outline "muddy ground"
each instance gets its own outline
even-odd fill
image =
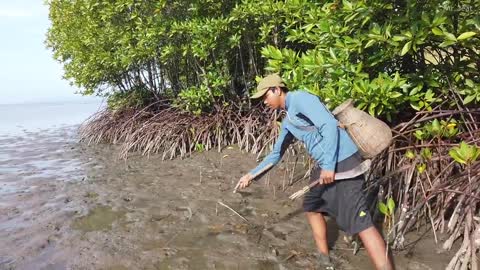
[[[118,159],[118,151],[114,145],[89,146],[78,143],[75,128],[61,128],[14,136],[0,136],[0,269],[103,269],[107,270],[146,269],[318,269],[315,248],[307,222],[300,210],[301,200],[292,202],[287,197],[306,183],[300,182],[282,192],[285,176],[284,164],[244,191],[233,195],[232,190],[239,177],[255,165],[255,156],[242,153],[233,147],[219,153],[214,151],[196,154],[184,160],[161,161],[159,156],[148,157],[133,155],[126,161]],[[394,256],[397,269],[444,269],[451,257],[451,253],[438,254],[431,232],[424,239],[409,247],[408,251],[396,252]],[[353,256],[352,247],[344,241],[333,220],[329,220],[329,240],[339,269],[373,269],[363,248]],[[411,233],[410,241],[415,240],[419,234]],[[238,212],[246,221],[225,206]]]

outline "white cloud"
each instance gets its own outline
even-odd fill
[[[33,14],[30,12],[26,10],[16,9],[8,9],[0,8],[0,17],[8,17],[12,18],[19,17],[31,17]]]

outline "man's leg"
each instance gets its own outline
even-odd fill
[[[360,232],[359,235],[371,259],[377,270],[393,270],[392,265],[386,252],[386,246],[382,236],[374,226],[372,226]]]
[[[306,215],[312,229],[313,234],[318,251],[323,254],[328,255],[329,253],[327,238],[327,228],[325,220],[322,214],[321,213],[313,212],[306,212]]]

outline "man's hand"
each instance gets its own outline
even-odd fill
[[[241,177],[235,188],[234,192],[238,189],[242,189],[248,187],[253,179],[254,178],[252,174],[249,173]]]
[[[330,184],[334,182],[335,178],[335,172],[333,171],[321,170],[321,172],[319,182],[321,184]]]

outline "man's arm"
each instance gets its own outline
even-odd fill
[[[280,133],[274,146],[271,153],[265,157],[261,163],[255,168],[248,173],[254,175],[263,170],[267,165],[272,167],[278,163],[286,150],[292,141],[294,136],[286,128],[285,120],[282,122]]]
[[[279,162],[284,153],[288,146],[291,142],[294,136],[286,129],[285,125],[286,125],[284,120],[282,124],[280,133],[275,144],[271,153],[267,156],[264,159],[257,167],[242,177],[240,179],[235,188],[233,192],[236,193],[237,189],[241,189],[245,188],[250,185],[251,181],[257,176],[262,173],[267,171]]]

